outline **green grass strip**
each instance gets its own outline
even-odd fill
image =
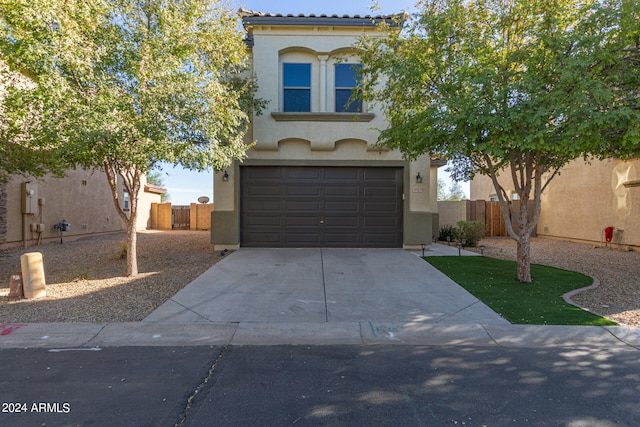
[[[485,257],[434,256],[436,257],[425,257],[425,260],[456,282],[473,295],[513,324],[556,325],[586,325],[609,326],[617,325],[617,323],[584,310],[567,303],[563,300],[562,295],[574,289],[590,286],[593,282],[590,277],[574,272],[535,264],[531,266],[532,283],[522,283],[517,280],[517,262]]]

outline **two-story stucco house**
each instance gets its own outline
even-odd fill
[[[212,242],[218,250],[245,247],[383,247],[412,248],[431,241],[437,225],[437,166],[426,156],[412,162],[405,161],[399,152],[375,147],[379,131],[387,125],[381,109],[361,102],[349,102],[357,77],[358,57],[354,48],[358,37],[367,34],[374,38],[381,34],[376,24],[386,20],[392,30],[398,28],[391,16],[286,16],[240,10],[251,56],[253,71],[259,86],[258,97],[270,102],[262,115],[254,116],[247,138],[257,143],[249,150],[247,159],[214,176],[214,196],[216,208],[212,215]]]

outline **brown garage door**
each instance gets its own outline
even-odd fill
[[[344,167],[251,167],[241,167],[241,245],[255,247],[402,247],[402,168]]]

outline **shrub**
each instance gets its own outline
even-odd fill
[[[460,241],[465,240],[465,246],[473,247],[477,246],[478,242],[484,238],[486,231],[486,227],[484,223],[480,221],[459,221],[458,224],[458,230],[456,238]]]
[[[438,239],[440,241],[447,241],[447,237],[450,237],[450,240],[453,241],[455,240],[457,232],[456,228],[450,225],[445,225],[440,227],[440,229]]]
[[[121,259],[126,259],[128,250],[127,241],[120,241],[119,244],[119,250],[120,248],[119,254]]]

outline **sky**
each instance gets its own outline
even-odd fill
[[[367,15],[392,14],[412,10],[416,0],[378,0],[379,9],[372,10],[373,0],[367,0],[235,0],[231,0],[231,6],[237,9],[241,7],[256,11],[278,14],[308,14]],[[193,172],[169,165],[163,168],[164,187],[167,188],[170,199],[173,205],[187,205],[191,203],[197,203],[197,199],[201,196],[207,196],[213,202],[213,172]],[[447,187],[451,185],[451,181],[442,167],[437,175],[444,180]],[[461,183],[465,194],[469,197],[469,183]]]

